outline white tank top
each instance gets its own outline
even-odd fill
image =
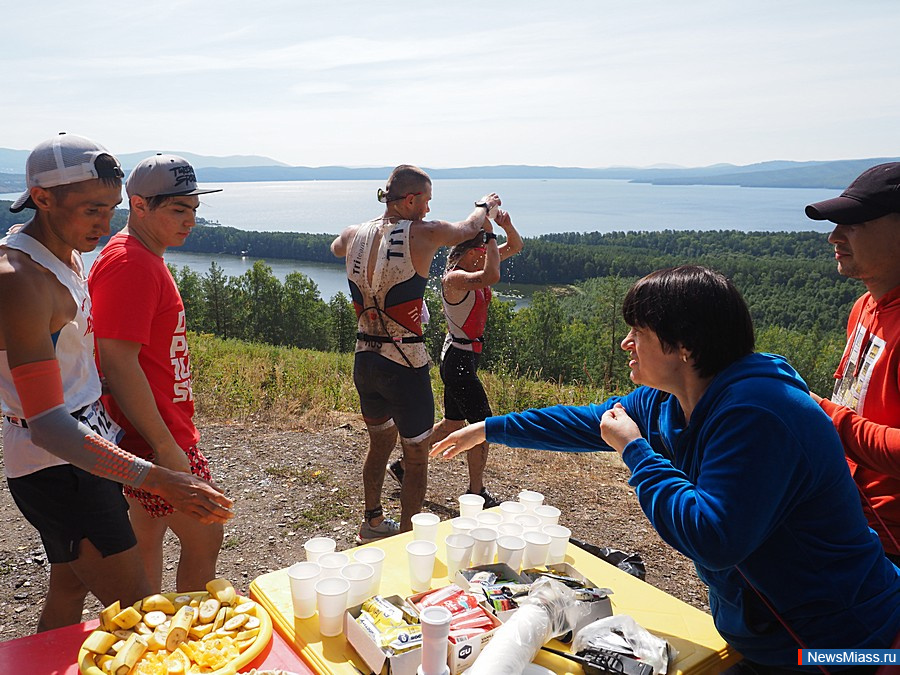
[[[73,261],[78,269],[72,270],[34,238],[22,232],[15,232],[0,240],[0,245],[23,252],[39,265],[53,273],[61,284],[69,290],[77,306],[75,317],[61,329],[55,338],[55,349],[61,372],[65,405],[68,412],[72,413],[92,404],[100,398],[101,386],[94,358],[94,341],[90,319],[91,307],[81,254],[73,251]],[[10,422],[7,417],[18,419],[24,416],[12,379],[6,351],[0,349],[0,396],[2,400],[4,469],[7,476],[11,478],[27,475],[48,467],[67,463],[31,442],[29,430]]]
[[[346,258],[346,267],[351,296],[358,319],[358,332],[363,335],[384,337],[399,340],[403,338],[416,338],[422,335],[422,306],[427,279],[416,272],[410,253],[410,220],[404,220],[394,223],[379,218],[360,225],[349,245]],[[397,341],[363,340],[357,340],[356,352],[371,351],[407,367],[418,368],[429,364],[424,342],[404,343]],[[368,280],[370,252],[379,231],[381,236],[375,259],[371,285]]]

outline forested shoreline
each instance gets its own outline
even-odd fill
[[[503,263],[502,278],[516,283],[543,284],[551,288],[534,294],[530,307],[515,311],[512,303],[494,300],[488,322],[483,367],[494,371],[623,390],[629,388],[628,371],[619,344],[626,331],[620,310],[625,291],[634,280],[655,269],[687,263],[706,265],[731,277],[748,302],[758,335],[757,349],[785,354],[816,391],[827,391],[842,348],[845,321],[854,299],[865,290],[859,282],[838,276],[826,235],[812,232],[668,231],[654,232],[561,233],[526,239],[523,253]],[[354,349],[356,324],[352,305],[344,293],[323,301],[315,282],[297,271],[280,281],[265,263],[257,260],[252,269],[238,277],[228,277],[216,263],[203,275],[186,268],[172,270],[183,295],[191,329],[225,338],[345,353]],[[336,263],[328,247],[336,235],[246,231],[201,221],[180,250],[279,259]],[[425,328],[432,357],[436,362],[445,330],[436,283],[446,259],[442,250],[432,264],[432,282],[426,296],[433,321]],[[127,212],[117,211],[112,230],[122,229]],[[18,219],[0,204],[7,227]]]

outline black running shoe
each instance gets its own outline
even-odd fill
[[[386,468],[387,472],[398,484],[402,486],[404,474],[404,470],[400,459],[388,464]]]
[[[484,486],[478,494],[484,498],[484,503],[483,508],[486,509],[495,507],[499,506],[501,502],[490,492]],[[474,494],[474,493],[468,492]]]

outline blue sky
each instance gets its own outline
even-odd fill
[[[900,155],[900,51],[900,4],[896,0],[706,1],[451,1],[162,0],[109,2],[46,0],[10,3],[4,8],[4,38],[0,47],[5,85],[0,106],[0,146],[26,149],[61,130],[93,137],[114,152],[178,150],[210,155],[261,154],[294,165],[391,165],[407,162],[433,167],[516,164],[599,167],[667,163],[694,166],[723,162],[745,164],[773,159],[820,160]]]

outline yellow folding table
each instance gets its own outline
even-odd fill
[[[715,630],[711,616],[626,573],[569,543],[565,561],[599,586],[610,588],[613,614],[629,614],[645,629],[667,640],[678,652],[677,660],[669,670],[669,675],[714,675],[740,660],[740,656]],[[308,664],[318,673],[357,675],[370,672],[343,636],[321,637],[317,616],[304,620],[294,618],[287,569],[281,569],[258,577],[250,584],[250,595],[270,613],[275,628]],[[405,545],[412,540],[412,532],[394,536],[366,546],[376,546],[386,550],[380,594],[407,597],[410,593]],[[448,584],[445,549],[442,543],[451,530],[450,521],[442,521],[436,538],[439,544],[431,588],[437,588]],[[534,661],[559,674],[584,675],[580,665],[542,650]],[[548,646],[568,652],[568,647],[554,640]]]

